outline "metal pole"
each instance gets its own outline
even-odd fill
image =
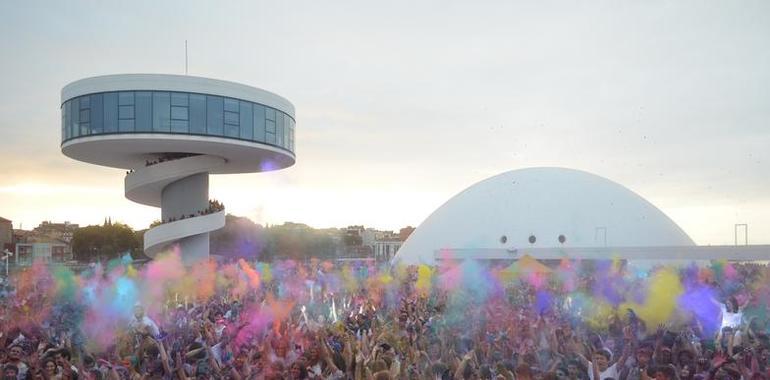
[[[7,249],[3,250],[3,252],[5,256],[5,262],[6,266],[5,270],[6,274],[5,276],[6,280],[7,281],[9,274],[9,257],[13,254]]]
[[[749,245],[749,225],[747,224],[743,230],[743,240],[744,244]]]
[[[187,40],[185,40],[185,75],[188,75],[188,47]]]
[[[748,245],[748,224],[735,224],[734,227],[734,245],[738,247],[738,231],[740,227],[743,227],[744,231],[744,245]]]
[[[607,243],[607,228],[602,226],[595,227],[595,229],[594,243],[598,245],[599,235],[599,231],[603,232],[603,247],[604,245],[606,248]]]

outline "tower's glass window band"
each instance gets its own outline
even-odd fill
[[[291,116],[271,107],[243,100],[218,96],[193,93],[158,91],[117,91],[86,95],[71,99],[62,104],[62,142],[83,136],[122,133],[159,133],[213,136],[265,143],[293,152],[295,140],[295,121]]]

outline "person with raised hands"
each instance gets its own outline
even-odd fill
[[[157,338],[160,334],[160,330],[157,324],[149,317],[145,313],[145,309],[140,303],[136,303],[133,310],[133,317],[129,323],[129,327],[137,337],[137,341],[140,343],[143,337],[150,336]]]
[[[573,344],[572,354],[578,358],[587,369],[587,375],[590,380],[596,380],[619,379],[620,373],[630,353],[630,345],[627,345],[621,355],[614,362],[612,352],[607,348],[603,348],[596,349],[592,346],[588,349],[592,359],[589,361],[577,348],[577,344]]]

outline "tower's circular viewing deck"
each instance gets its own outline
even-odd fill
[[[127,169],[136,169],[163,156],[186,155],[208,155],[224,158],[227,164],[213,170],[212,174],[268,171],[288,167],[295,163],[294,146],[295,121],[293,105],[286,99],[267,91],[231,82],[190,76],[146,74],[126,74],[88,78],[71,83],[62,89],[61,116],[62,152],[73,159],[106,166]]]

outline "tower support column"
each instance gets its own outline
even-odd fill
[[[185,219],[198,216],[198,212],[208,209],[209,203],[208,189],[209,185],[209,172],[204,172],[188,176],[172,183],[163,188],[161,195],[161,213],[164,221]],[[208,258],[210,245],[208,232],[185,237],[175,243],[179,245],[183,262],[188,265]]]

